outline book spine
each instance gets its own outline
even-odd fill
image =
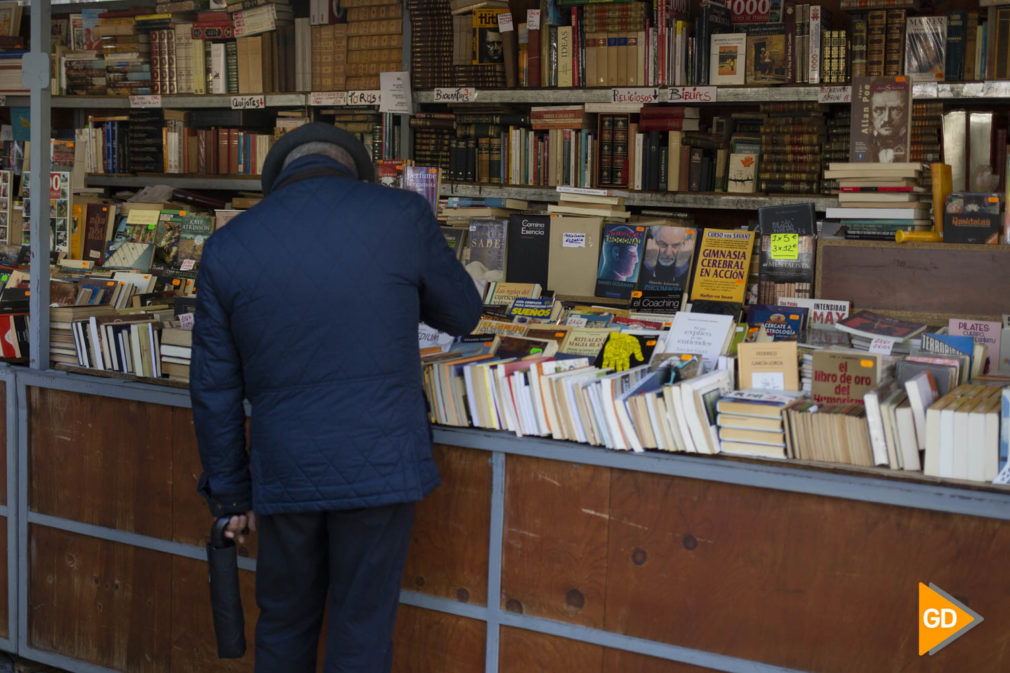
[[[811,84],[819,84],[821,80],[822,52],[822,7],[819,5],[810,5],[809,39],[810,49],[808,61],[807,82]]]

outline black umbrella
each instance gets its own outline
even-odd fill
[[[221,517],[214,522],[211,528],[210,541],[207,547],[211,604],[219,658],[240,658],[244,655],[246,646],[244,628],[244,621],[238,577],[237,552],[234,541],[225,537],[224,532],[231,517]]]

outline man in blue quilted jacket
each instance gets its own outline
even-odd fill
[[[325,672],[375,673],[391,669],[391,639],[415,503],[439,484],[422,384],[417,331],[418,320],[456,336],[468,333],[478,321],[482,304],[469,277],[449,249],[427,202],[416,194],[373,184],[373,168],[366,149],[351,134],[324,124],[310,124],[288,133],[272,147],[262,173],[264,200],[208,239],[199,269],[190,387],[194,420],[204,472],[199,487],[215,516],[232,516],[226,535],[242,540],[245,527],[259,531],[256,596],[261,613],[256,627],[255,661],[257,673],[314,673],[324,608],[329,606]],[[247,452],[243,399],[251,405]]]

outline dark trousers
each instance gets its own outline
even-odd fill
[[[256,626],[255,673],[315,673],[317,649],[327,596],[330,603],[324,673],[388,673],[392,663],[392,636],[399,596],[400,585],[414,514],[414,503],[355,510],[274,515],[256,518],[259,540],[255,596],[261,613]]]

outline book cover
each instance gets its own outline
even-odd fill
[[[755,189],[755,182],[757,174],[758,155],[750,153],[731,153],[729,157],[727,193],[753,193]]]
[[[417,193],[424,197],[431,206],[434,213],[438,211],[438,198],[441,176],[439,168],[427,166],[403,166],[403,188]]]
[[[881,367],[879,355],[860,351],[846,350],[821,350],[813,353],[813,375],[811,393],[814,400],[820,404],[838,403],[863,405],[864,395],[879,383],[878,378]]]
[[[986,321],[950,318],[948,322],[948,334],[955,336],[964,336],[971,337],[975,342],[984,344],[987,348],[988,370],[993,371],[998,368],[1001,361],[1001,343],[1002,325],[1000,321]]]
[[[667,225],[655,225],[648,227],[642,264],[637,285],[632,294],[631,308],[636,311],[671,314],[681,310],[684,295],[687,290],[696,239],[696,230],[692,228]]]
[[[507,221],[496,219],[474,219],[470,221],[467,251],[464,260],[464,264],[467,270],[476,281],[504,281],[506,254]]]
[[[178,251],[181,223],[183,217],[187,211],[165,209],[167,210],[162,210],[157,223],[154,241],[154,262],[153,266],[166,269],[174,268],[178,255]]]
[[[507,8],[482,7],[474,10],[472,17],[473,37],[473,65],[495,65],[504,63],[504,45],[498,22],[498,15],[509,12]]]
[[[512,282],[537,283],[547,288],[550,248],[550,215],[512,214],[509,219],[507,235],[507,247],[505,280]]]
[[[815,298],[779,297],[779,305],[801,307],[808,309],[808,325],[810,329],[822,330],[829,329],[834,330],[835,324],[849,315],[850,307],[850,302],[846,300],[834,300]]]
[[[758,211],[760,239],[759,282],[759,300],[766,303],[777,303],[780,288],[792,293],[801,290],[805,293],[812,294],[814,267],[815,244],[814,233],[816,218],[812,202],[800,204],[762,207]]]
[[[774,341],[798,341],[805,329],[808,312],[806,308],[759,304],[754,304],[747,307],[748,341],[754,341],[759,334],[764,333]]]
[[[877,337],[885,338],[896,341],[905,341],[923,332],[926,328],[925,324],[904,321],[865,310],[856,313],[836,323],[836,328],[854,335],[865,337],[871,339]]]
[[[746,291],[746,281],[749,272],[755,234],[753,231],[734,231],[706,229],[703,233],[690,295],[691,300],[714,301],[742,304]]]
[[[719,86],[728,85],[745,85],[746,67],[747,39],[746,33],[724,33],[713,35],[710,42],[710,84]]]
[[[948,243],[984,244],[998,244],[1002,228],[1001,205],[1000,193],[953,192],[947,196],[944,207],[943,240]]]
[[[745,83],[749,85],[787,84],[786,51],[786,37],[783,32],[766,34],[758,34],[752,33],[747,35],[747,46]]]
[[[618,223],[606,223],[604,227],[601,242],[599,263],[597,269],[597,280],[594,294],[598,297],[629,299],[638,279],[645,240],[645,227]]]
[[[905,73],[912,81],[941,81],[945,79],[947,24],[947,16],[915,16],[907,18],[905,25]]]
[[[905,76],[888,77],[853,77],[850,118],[850,162],[866,162],[897,163],[910,161],[911,115],[911,84]]]
[[[738,345],[737,354],[739,369],[739,386],[745,389],[749,388],[780,391],[800,391],[797,344],[793,342],[782,342],[780,343],[742,343]]]
[[[676,314],[670,329],[665,338],[663,349],[663,353],[679,353],[701,355],[706,370],[712,370],[724,350],[735,327],[734,316],[680,311]]]
[[[211,216],[205,215],[187,214],[181,218],[179,225],[179,237],[176,258],[172,268],[178,272],[195,272],[201,259],[205,241],[214,232],[214,222]]]

